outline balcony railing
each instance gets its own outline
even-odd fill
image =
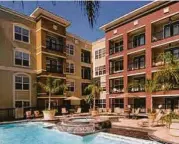
[[[154,57],[152,60],[152,66],[155,67],[160,66],[164,66],[165,64],[165,62],[161,60],[157,59],[157,57]]]
[[[145,69],[145,63],[129,63],[128,66],[128,71],[138,70],[141,69]]]
[[[64,46],[61,44],[46,44],[46,48],[53,51],[57,51],[63,53],[64,51]]]
[[[133,87],[128,89],[128,92],[145,92],[145,88],[143,87],[137,86],[139,87]]]
[[[123,45],[115,47],[111,47],[110,49],[110,55],[123,51]]]
[[[47,66],[46,71],[49,72],[54,73],[58,73],[63,74],[63,67],[61,66],[57,66],[53,68],[49,66],[51,65],[49,65],[47,63],[46,68]],[[49,67],[49,68],[48,69],[48,67]]]
[[[139,47],[145,45],[145,42],[144,42],[140,44],[136,44],[132,41],[129,41],[128,44],[128,49],[131,49]]]
[[[91,61],[90,63],[90,58],[88,57],[83,56],[82,58],[81,56],[81,61],[85,63],[89,63],[90,65]]]
[[[124,93],[124,88],[120,86],[116,86],[114,87],[110,87],[110,93],[114,94],[117,93]]]
[[[164,35],[164,30],[161,31],[157,32],[156,32],[152,34],[152,42],[154,42],[165,39],[171,37],[178,35],[179,35],[179,31],[177,34],[177,32],[174,34]]]
[[[112,74],[119,73],[123,71],[123,67],[111,67],[110,70],[110,74]]]

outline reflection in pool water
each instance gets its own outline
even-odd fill
[[[44,128],[44,124],[42,123],[21,123],[19,124],[12,124],[0,125],[0,144],[108,144],[106,143],[115,144],[155,144],[150,141],[143,140],[132,138],[120,136],[116,137],[115,135],[109,135],[104,133],[100,133],[83,137],[69,134],[67,133],[60,132],[57,130]]]

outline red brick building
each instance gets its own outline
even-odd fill
[[[153,73],[157,71],[159,66],[164,63],[161,61],[156,61],[156,57],[161,53],[167,51],[172,52],[175,56],[179,58],[179,2],[173,1],[154,1],[117,19],[108,23],[99,28],[105,31],[106,45],[106,51],[107,55],[106,60],[106,89],[107,93],[106,98],[106,107],[109,108],[119,107],[124,108],[128,105],[131,105],[135,109],[140,107],[142,112],[146,112],[146,109],[151,108],[157,108],[159,104],[162,104],[164,109],[175,109],[179,108],[179,90],[175,88],[174,89],[164,93],[163,91],[158,91],[152,94],[145,92],[144,86],[132,87],[129,88],[129,84],[135,81],[141,83],[146,81],[144,80],[151,78]]]

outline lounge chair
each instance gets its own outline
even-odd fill
[[[161,113],[158,113],[156,117],[152,123],[151,127],[152,126],[156,126],[160,123],[158,122],[161,122],[161,120],[163,125],[162,117],[165,115]]]
[[[80,114],[81,112],[81,108],[78,108],[76,112],[74,113],[76,114]]]
[[[138,109],[133,113],[132,118],[137,119],[138,116],[140,111],[140,108],[136,108]]]
[[[62,115],[68,114],[68,110],[67,112],[66,108],[62,108],[61,111]]]
[[[34,115],[30,112],[32,111],[26,111],[26,118],[29,119],[34,117]]]
[[[34,111],[34,117],[37,118],[44,116],[41,114],[40,113],[38,110],[36,111]]]

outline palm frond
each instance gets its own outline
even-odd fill
[[[91,27],[93,28],[95,23],[96,23],[97,18],[99,14],[100,2],[96,0],[89,0],[91,1],[87,0],[83,0],[85,1],[77,1],[80,5],[83,10],[85,15],[87,15],[88,21]]]

